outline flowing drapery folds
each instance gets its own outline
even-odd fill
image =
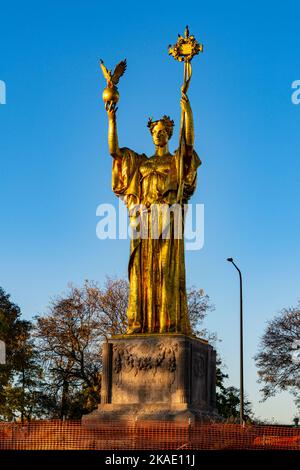
[[[189,158],[177,151],[175,155],[155,156],[148,158],[143,154],[138,154],[126,147],[120,150],[122,157],[113,159],[112,180],[112,189],[116,195],[123,198],[129,212],[130,222],[135,234],[131,237],[129,267],[128,265],[130,289],[128,308],[128,334],[137,333],[177,333],[190,334],[191,330],[188,317],[185,272],[184,247],[184,206],[196,189],[197,169],[201,162],[195,150]],[[183,189],[183,196],[181,202],[177,201],[179,181],[179,167],[180,157],[184,160]]]

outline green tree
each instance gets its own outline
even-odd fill
[[[80,418],[82,414],[92,411],[99,404],[100,396],[102,360],[102,341],[112,334],[119,334],[126,331],[127,323],[126,311],[128,294],[128,283],[121,279],[107,279],[103,288],[99,288],[96,283],[86,281],[82,288],[71,286],[67,293],[54,299],[46,315],[36,317],[35,337],[42,365],[45,371],[45,380],[43,390],[48,393],[49,415],[55,417]]]
[[[0,339],[5,342],[6,348],[6,364],[0,366],[0,419],[10,421],[19,417],[21,420],[28,419],[38,411],[38,405],[37,395],[39,395],[38,388],[38,380],[41,375],[41,370],[37,363],[37,357],[31,337],[30,337],[32,325],[29,321],[22,320],[20,308],[10,300],[10,296],[0,287]]]
[[[216,402],[218,414],[229,421],[234,422],[239,421],[240,411],[240,391],[238,388],[231,386],[225,386],[225,380],[229,378],[228,375],[223,372],[224,366],[219,358],[217,361],[216,378],[216,384],[217,388],[216,393]],[[247,421],[252,421],[254,418],[253,413],[251,407],[251,403],[247,400],[245,400],[244,405],[244,419]]]
[[[203,324],[206,317],[208,313],[215,310],[214,304],[211,304],[209,296],[203,293],[202,289],[198,289],[194,286],[187,289],[187,296],[189,317],[192,330],[193,334],[200,338],[204,338],[213,343],[215,343],[217,339],[216,333],[210,332],[205,328]]]
[[[258,354],[255,356],[256,364],[258,368],[259,382],[263,384],[262,392],[264,400],[282,391],[289,391],[294,395],[296,404],[300,407],[300,301],[297,307],[283,308],[276,317],[269,321],[260,342]]]

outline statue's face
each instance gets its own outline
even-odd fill
[[[153,141],[156,146],[164,147],[168,142],[169,138],[168,139],[168,134],[164,124],[160,121],[155,125],[155,126],[152,131],[152,135]]]

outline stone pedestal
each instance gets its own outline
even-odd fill
[[[215,382],[216,378],[216,352],[205,340],[174,334],[156,334],[154,335],[143,335],[117,336],[110,339],[103,346],[103,368],[101,394],[101,403],[97,410],[82,418],[83,425],[94,426],[104,421],[119,420],[164,420],[185,421],[198,419],[203,420],[217,419],[216,408]]]

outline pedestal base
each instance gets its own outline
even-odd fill
[[[97,410],[82,418],[83,425],[93,427],[105,421],[124,420],[128,421],[143,420],[178,421],[200,420],[205,421],[218,419],[215,402],[216,356],[214,349],[204,340],[175,334],[157,334],[153,335],[143,335],[117,336],[110,339],[103,346],[103,368],[101,394],[101,403]]]

